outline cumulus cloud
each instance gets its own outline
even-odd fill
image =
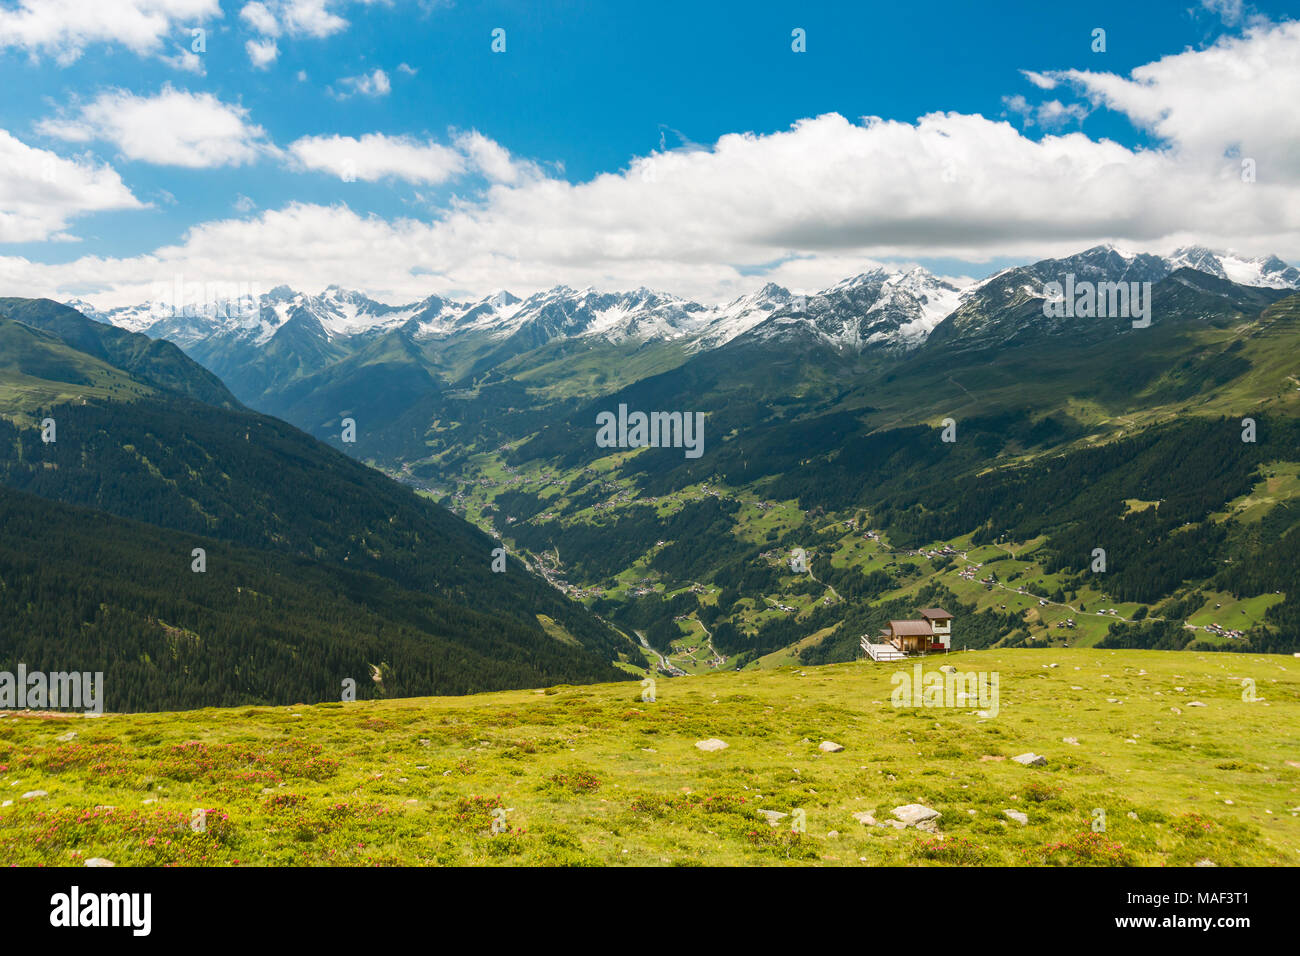
[[[259,69],[264,69],[276,60],[279,54],[278,45],[274,39],[267,38],[258,40],[248,40],[245,44],[245,49],[253,66]]]
[[[47,55],[66,65],[78,59],[87,47],[95,44],[120,45],[139,55],[159,55],[164,47],[164,40],[182,29],[186,30],[222,16],[218,0],[42,0],[18,0],[17,6],[0,8],[0,48],[28,49],[34,56]],[[181,59],[176,65],[191,68],[190,61]]]
[[[476,133],[455,134],[450,147],[398,137],[310,137],[289,147],[294,163],[340,175],[340,158],[353,154],[357,174],[421,184],[479,172],[482,190],[453,198],[430,219],[382,219],[341,205],[289,204],[254,217],[196,225],[179,243],[129,260],[84,259],[51,267],[0,258],[0,281],[30,293],[96,282],[105,299],[128,300],[163,274],[229,277],[315,289],[336,281],[402,300],[429,293],[478,294],[505,286],[521,293],[558,283],[614,288],[652,285],[708,301],[730,298],[774,277],[812,290],[851,273],[866,259],[952,258],[969,262],[1063,254],[1105,240],[1159,251],[1187,241],[1300,259],[1300,108],[1291,92],[1300,87],[1300,26],[1284,23],[1156,61],[1125,76],[1081,71],[1042,73],[1060,109],[1115,110],[1149,133],[1151,145],[1130,147],[1077,130],[1029,136],[1009,123],[969,114],[936,111],[911,122],[830,114],[804,119],[775,134],[733,133],[696,148],[663,149],[632,159],[624,169],[573,183],[511,156],[498,144]],[[1245,183],[1240,174],[1241,157],[1258,158],[1258,181]],[[1025,103],[1048,116],[1058,107]]]
[[[206,73],[201,55],[188,49],[178,48],[176,54],[169,56],[160,56],[161,60],[176,69],[202,76]]]
[[[246,108],[224,103],[211,94],[178,90],[167,85],[155,96],[139,96],[124,90],[110,90],[60,116],[41,121],[37,128],[42,134],[73,142],[105,141],[114,144],[125,158],[156,164],[197,168],[244,165],[273,150],[262,128],[249,122]]]
[[[334,12],[334,8],[342,6],[342,2],[332,2],[332,0],[280,0],[274,4],[282,21],[289,32],[319,38],[327,37],[346,28],[349,22]]]
[[[258,2],[250,2],[240,9],[239,18],[252,29],[269,37],[280,36],[280,26],[276,17],[264,3]]]
[[[1057,129],[1071,122],[1081,122],[1089,113],[1089,109],[1085,104],[1079,103],[1063,104],[1060,100],[1054,99],[1036,104],[1031,103],[1022,95],[1018,94],[1003,98],[1008,111],[1021,115],[1026,126],[1039,126],[1045,129]]]
[[[245,48],[255,67],[264,68],[278,55],[279,49],[274,40],[281,37],[309,37],[317,39],[329,37],[346,29],[349,22],[336,11],[346,6],[346,0],[252,0],[240,7],[239,18],[243,26],[257,34],[257,38],[246,41]],[[365,5],[375,0],[359,0]]]
[[[1054,89],[1057,84],[1056,80],[1050,76],[1030,70],[1022,70],[1021,72],[1032,84],[1041,89],[1048,90]]]
[[[1247,10],[1243,0],[1201,0],[1201,8],[1220,18],[1225,25],[1235,26],[1241,23],[1247,16]]]
[[[1266,169],[1274,180],[1300,178],[1300,96],[1300,21],[1252,28],[1240,36],[1226,36],[1207,49],[1182,52],[1134,69],[1128,77],[1080,70],[1057,71],[1052,77],[1075,85],[1090,101],[1121,113],[1178,152],[1182,163],[1217,168],[1227,156],[1248,156],[1257,159],[1263,181]]]
[[[477,131],[470,131],[455,136],[455,145],[468,159],[472,167],[492,183],[516,184],[541,178],[543,174],[539,166],[533,162],[516,158],[507,149]]]
[[[373,97],[386,96],[391,90],[391,83],[386,73],[381,69],[377,68],[372,73],[342,78],[339,83],[343,89],[336,94],[343,98],[352,94]]]
[[[430,142],[421,142],[410,137],[392,137],[372,132],[358,138],[334,135],[302,137],[289,145],[288,153],[299,166],[306,169],[329,172],[346,181],[360,180],[370,182],[391,178],[417,184],[435,184],[444,182],[464,172],[466,168],[465,157],[460,151]]]
[[[0,242],[23,242],[72,238],[63,232],[71,218],[94,212],[142,208],[142,204],[128,189],[114,170],[89,160],[66,159],[50,151],[28,146],[6,131],[0,129]]]

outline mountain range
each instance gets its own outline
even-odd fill
[[[219,302],[178,309],[158,302],[100,311],[79,300],[67,303],[96,321],[174,343],[217,376],[247,405],[294,422],[317,436],[327,439],[347,412],[392,422],[410,405],[443,389],[462,389],[505,379],[558,392],[596,394],[613,385],[669,370],[702,353],[757,344],[830,350],[851,363],[859,356],[904,355],[921,348],[949,316],[959,316],[939,338],[948,338],[970,313],[1014,310],[1044,296],[1043,286],[1071,272],[1080,280],[1157,281],[1184,267],[1251,287],[1282,290],[1300,288],[1300,271],[1272,256],[1249,259],[1196,247],[1184,247],[1165,257],[1100,246],[1072,256],[1004,270],[979,282],[943,279],[919,268],[897,271],[877,267],[807,297],[772,284],[722,305],[709,306],[650,289],[611,293],[560,286],[521,299],[503,290],[476,301],[455,301],[434,295],[413,303],[391,306],[333,285],[316,296],[280,286],[257,298],[255,307],[231,315]],[[1020,308],[1036,327],[1031,308]]]
[[[339,345],[399,332],[416,342],[440,342],[479,334],[522,351],[560,339],[585,337],[609,342],[685,340],[695,350],[716,348],[747,332],[778,337],[798,324],[835,345],[860,349],[876,346],[905,349],[919,345],[945,316],[986,286],[1009,287],[1018,283],[1041,297],[1043,284],[1071,271],[1081,280],[1156,281],[1183,267],[1241,284],[1278,289],[1300,289],[1300,270],[1275,256],[1245,258],[1196,246],[1177,249],[1169,256],[1122,252],[1111,246],[1098,246],[1074,256],[1003,270],[979,282],[944,280],[919,267],[897,272],[880,267],[844,280],[816,295],[798,296],[773,283],[725,304],[709,306],[650,289],[611,293],[560,286],[521,299],[503,290],[476,301],[453,301],[435,295],[404,305],[385,305],[361,293],[331,286],[315,296],[280,286],[261,296],[252,315],[223,315],[219,303],[194,303],[177,310],[171,303],[153,302],[101,310],[79,299],[64,303],[97,321],[173,343],[207,356],[223,350],[270,347],[277,338],[305,334]]]
[[[373,693],[452,692],[645,672],[692,673],[703,633],[710,667],[850,659],[883,617],[941,603],[961,615],[968,647],[1062,641],[1052,607],[1116,606],[1130,619],[1080,622],[1076,640],[1117,646],[1218,647],[1192,623],[1227,602],[1242,615],[1228,649],[1298,648],[1296,566],[1300,566],[1299,271],[1274,257],[1246,259],[1195,247],[1160,256],[1101,247],[1003,270],[978,282],[876,267],[807,297],[772,284],[717,307],[646,289],[617,294],[558,287],[522,299],[504,291],[470,303],[435,296],[397,307],[334,286],[315,296],[276,287],[244,315],[212,308],[176,313],[156,304],[100,312],[83,303],[0,299],[0,394],[9,400],[0,441],[0,486],[10,503],[0,580],[30,607],[14,646],[26,656],[121,646],[134,707],[313,697],[341,668],[377,674]],[[704,412],[707,430],[701,458],[663,447],[611,452],[592,441],[597,414],[619,407]],[[1137,328],[1128,316],[1062,317],[1043,306],[1066,275],[1081,283],[1150,283],[1150,327]],[[176,607],[157,568],[197,541],[222,556],[218,576],[181,580],[275,597],[276,615],[187,586]],[[952,559],[991,562],[1002,549],[1009,542],[1021,591],[1001,605],[993,582],[974,588]],[[46,502],[56,540],[22,523],[25,495]],[[1101,533],[1113,558],[1108,578],[1089,577],[1087,544]],[[75,609],[30,597],[98,580]],[[814,578],[791,577],[778,555],[807,548]],[[138,589],[103,575],[115,548]],[[46,415],[59,420],[59,444],[44,447],[35,430]],[[498,543],[511,557],[507,575],[492,574],[486,557]],[[41,643],[41,628],[92,637]],[[47,586],[34,578],[33,554],[55,575]],[[1244,445],[1238,433],[1247,417],[1260,437]]]

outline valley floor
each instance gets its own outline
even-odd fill
[[[7,712],[0,721],[0,863],[23,865],[79,865],[94,858],[122,865],[913,865],[1298,865],[1300,858],[1300,659],[1279,656],[1072,649],[970,651],[925,660],[926,674],[946,665],[999,678],[996,714],[966,700],[959,706],[894,707],[892,678],[914,665],[855,663],[659,679],[652,703],[636,682],[436,698],[98,717]],[[893,809],[913,803],[939,812],[931,832],[890,824]],[[1026,767],[1010,759],[1027,752],[1044,755],[1046,764]],[[716,738],[728,746],[710,753],[695,745]]]

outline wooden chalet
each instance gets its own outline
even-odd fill
[[[872,643],[865,634],[861,641],[861,646],[873,660],[894,660],[903,656],[936,652],[947,652],[951,645],[951,630],[952,614],[941,608],[926,608],[919,611],[920,619],[891,620],[887,628],[881,629],[879,643]]]

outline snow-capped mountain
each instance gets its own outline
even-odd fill
[[[769,283],[757,292],[736,299],[716,309],[714,315],[689,346],[690,351],[704,351],[722,346],[760,324],[778,310],[789,306],[795,298],[788,290],[774,283]]]
[[[967,292],[973,294],[995,286],[1041,298],[1044,285],[1049,282],[1061,282],[1066,274],[1074,274],[1075,280],[1125,282],[1158,281],[1180,268],[1189,268],[1243,285],[1283,289],[1300,289],[1300,271],[1275,256],[1264,256],[1250,259],[1197,246],[1178,248],[1169,256],[1124,251],[1106,243],[1064,258],[1044,260],[1003,270],[973,285]],[[1005,282],[1009,276],[1022,281],[1019,286]]]
[[[479,340],[484,354],[501,359],[559,340],[582,339],[608,343],[680,341],[692,353],[713,350],[735,342],[808,342],[846,350],[910,351],[922,345],[945,318],[989,317],[1044,296],[1044,286],[1072,273],[1077,280],[1156,282],[1182,267],[1241,284],[1276,289],[1300,289],[1300,270],[1273,256],[1247,258],[1202,247],[1183,247],[1169,256],[1126,252],[1105,244],[1070,256],[1011,268],[964,287],[919,268],[897,271],[879,267],[846,279],[814,295],[800,296],[773,284],[714,308],[650,288],[611,293],[558,286],[521,299],[503,290],[475,301],[458,301],[434,295],[410,304],[388,305],[361,293],[331,286],[315,296],[279,286],[252,302],[201,302],[179,310],[164,301],[103,310],[78,299],[67,303],[95,320],[172,341],[215,370],[242,366],[266,351],[308,352],[305,367],[326,363],[394,331],[425,348]]]
[[[700,304],[675,296],[652,291],[643,287],[631,293],[597,294],[588,289],[575,316],[584,319],[590,314],[590,320],[580,334],[616,343],[631,340],[672,340],[696,333],[707,323],[710,310]]]
[[[998,347],[1036,335],[1075,333],[1088,337],[1113,320],[1121,327],[1129,323],[1128,316],[1100,318],[1046,315],[1041,305],[1049,295],[1059,295],[1059,285],[1070,283],[1157,283],[1183,268],[1223,282],[1273,291],[1300,288],[1300,272],[1271,256],[1250,260],[1198,247],[1181,248],[1169,256],[1123,251],[1111,245],[1100,245],[1067,257],[1045,260],[1004,270],[966,289],[957,308],[938,327],[927,341],[928,347]],[[1048,284],[1059,284],[1050,294]],[[1156,313],[1154,322],[1163,318]]]
[[[837,348],[861,351],[868,348],[902,351],[914,348],[924,342],[933,328],[958,306],[963,292],[958,285],[935,276],[920,267],[900,273],[878,268],[847,279],[813,296],[795,298],[749,329],[748,334],[755,341],[770,341],[811,336]]]
[[[1260,287],[1300,289],[1300,270],[1273,255],[1250,258],[1240,257],[1229,252],[1219,253],[1200,246],[1178,248],[1167,260],[1171,268],[1187,267],[1240,284]]]
[[[150,301],[136,305],[101,309],[81,299],[71,299],[62,303],[75,309],[87,317],[99,322],[134,332],[146,332],[160,322],[161,319],[172,311],[161,302]]]
[[[586,336],[617,343],[629,340],[648,341],[676,339],[696,331],[706,322],[707,309],[702,305],[674,296],[643,288],[627,293],[600,293],[592,289],[574,290],[564,285],[531,295],[522,301],[507,293],[499,293],[465,310],[447,324],[446,331],[453,333],[475,331],[485,332],[497,339],[517,337],[530,347],[558,339]]]

